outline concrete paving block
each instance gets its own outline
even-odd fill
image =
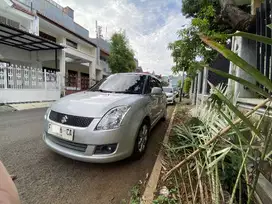
[[[272,184],[261,174],[260,174],[256,189],[256,191],[263,204],[271,204],[272,202]]]
[[[39,103],[32,103],[16,104],[10,104],[10,106],[19,111],[24,110],[34,109],[39,108],[45,108],[51,106],[52,102],[43,102]]]

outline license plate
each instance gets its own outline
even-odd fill
[[[66,140],[72,141],[74,137],[74,130],[69,128],[64,127],[57,125],[49,123],[48,128],[48,133],[55,136],[62,138]]]

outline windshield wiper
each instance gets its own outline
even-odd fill
[[[137,93],[130,91],[117,91],[113,93],[127,94],[137,94]]]
[[[104,89],[99,89],[95,91],[99,92],[108,93],[114,93],[112,91],[102,90]]]

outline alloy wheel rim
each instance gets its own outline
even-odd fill
[[[139,152],[143,152],[145,149],[148,137],[148,129],[147,125],[143,125],[140,132],[139,136],[138,147]]]

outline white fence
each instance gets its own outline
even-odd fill
[[[55,73],[44,71],[44,72],[40,69],[35,68],[31,67],[24,67],[15,65],[8,66],[4,63],[0,63],[0,103],[16,103],[20,102],[43,101],[49,101],[56,100],[60,98],[60,77],[59,73]]]

